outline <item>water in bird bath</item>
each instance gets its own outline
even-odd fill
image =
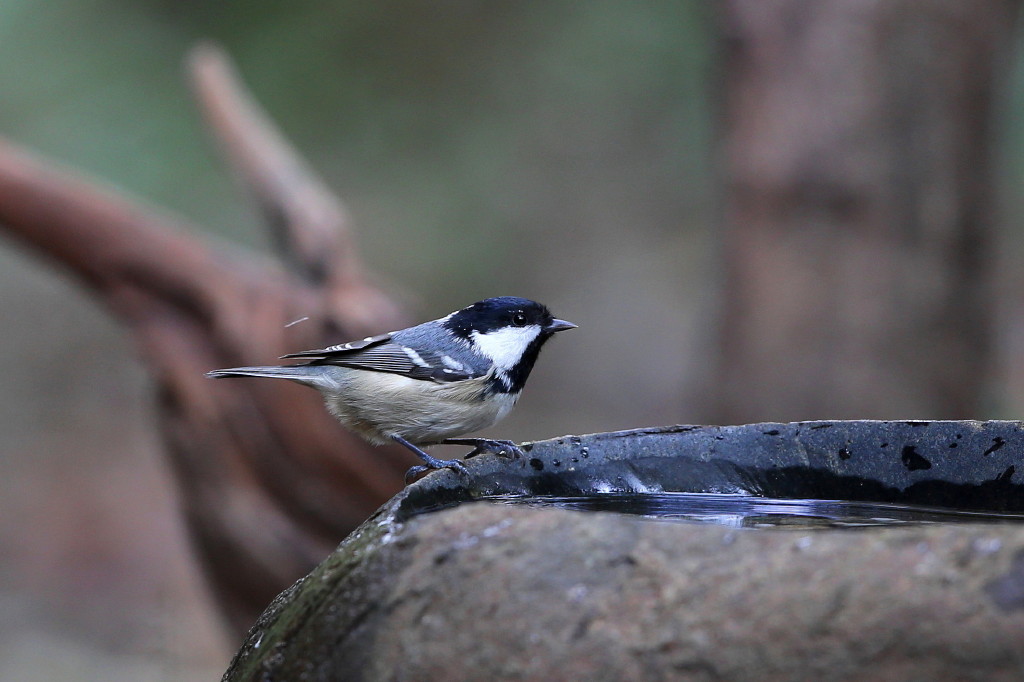
[[[539,508],[549,507],[588,512],[609,512],[639,516],[649,520],[697,523],[709,523],[742,528],[855,528],[915,524],[948,523],[999,523],[1024,521],[1024,514],[958,510],[938,507],[859,501],[804,499],[778,499],[745,495],[670,492],[666,493],[607,493],[573,496],[527,496],[509,495],[485,497],[482,501]]]
[[[473,500],[585,511],[613,512],[666,521],[711,523],[744,528],[842,528],[944,523],[999,523],[1024,521],[1024,422],[829,421],[729,426],[676,426],[558,438],[524,445],[528,457],[517,461],[497,458],[475,462],[473,477],[434,477],[436,485],[410,489],[398,516],[415,514]]]

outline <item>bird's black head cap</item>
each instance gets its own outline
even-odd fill
[[[457,336],[468,339],[474,331],[484,334],[505,327],[513,326],[524,327],[537,324],[544,331],[551,325],[554,319],[546,306],[528,299],[504,296],[485,299],[452,314],[444,321],[444,326]]]
[[[543,345],[554,333],[576,327],[571,323],[554,318],[545,306],[534,301],[515,297],[497,297],[480,301],[449,316],[443,323],[455,336],[468,340],[479,334],[476,340],[478,344],[489,334],[508,328],[535,328],[537,332],[531,337],[527,336],[527,345],[521,349],[521,354],[513,364],[500,363],[490,386],[491,392],[517,393],[522,390]]]

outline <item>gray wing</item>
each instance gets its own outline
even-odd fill
[[[284,355],[279,359],[320,359],[338,356],[342,356],[376,346],[390,341],[394,332],[388,333],[364,338],[364,339],[319,349],[310,350]]]
[[[283,356],[282,359],[306,359],[313,365],[333,365],[402,375],[413,379],[445,383],[481,377],[482,373],[454,360],[443,353],[413,348],[393,341],[394,332],[321,349],[305,351]]]

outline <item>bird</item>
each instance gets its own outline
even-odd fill
[[[319,390],[329,412],[344,426],[375,446],[395,442],[413,452],[424,463],[410,468],[406,475],[407,483],[423,472],[435,469],[450,469],[465,475],[469,472],[460,460],[435,458],[421,448],[439,444],[474,445],[467,457],[488,451],[517,459],[524,454],[512,441],[457,437],[491,426],[508,415],[518,400],[543,345],[555,334],[578,326],[553,316],[545,305],[525,298],[503,296],[484,299],[443,317],[408,328],[319,349],[282,355],[281,360],[302,360],[300,364],[217,369],[206,373],[209,378],[260,377],[285,379]]]

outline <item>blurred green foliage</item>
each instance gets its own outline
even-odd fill
[[[375,3],[324,0],[296,3],[266,0],[214,3],[166,0],[6,0],[0,12],[0,133],[186,216],[231,239],[263,246],[266,240],[255,215],[221,165],[191,102],[181,62],[189,47],[204,38],[222,42],[237,61],[246,82],[284,131],[351,206],[369,262],[398,285],[450,304],[463,304],[464,289],[513,290],[519,280],[512,267],[494,268],[496,259],[509,263],[531,258],[546,233],[617,228],[669,238],[686,222],[695,225],[708,208],[708,124],[706,84],[710,39],[705,6],[698,2],[494,2],[389,0]]]

